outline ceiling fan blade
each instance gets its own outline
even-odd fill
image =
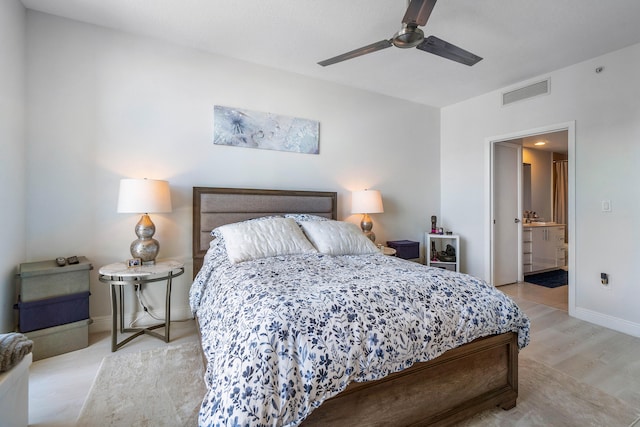
[[[406,12],[403,18],[402,23],[409,25],[413,25],[422,26],[426,25],[430,15],[436,3],[436,0],[411,0]]]
[[[323,61],[318,62],[319,65],[324,66],[330,65],[350,59],[360,56],[378,51],[392,46],[391,40],[383,40],[354,50],[337,56]]]
[[[471,66],[484,59],[476,55],[438,38],[434,36],[426,37],[423,42],[416,46],[419,49],[465,65]]]

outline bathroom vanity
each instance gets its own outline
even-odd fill
[[[527,274],[561,267],[566,265],[565,225],[545,222],[534,222],[523,224],[523,271],[525,275]]]

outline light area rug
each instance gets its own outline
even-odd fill
[[[197,426],[197,415],[205,390],[203,382],[203,367],[197,342],[130,354],[109,356],[104,359],[79,417],[77,426]],[[626,427],[634,425],[640,415],[640,411],[594,387],[581,383],[569,376],[528,358],[519,357],[519,395],[516,408],[507,411],[497,408],[485,411],[459,424],[466,427],[522,426],[591,426]]]
[[[197,426],[198,411],[206,390],[204,383],[204,369],[198,342],[171,346],[134,353],[120,355],[114,354],[104,358],[77,421],[77,426],[123,427],[144,426]]]

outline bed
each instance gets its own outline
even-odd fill
[[[516,404],[518,385],[518,350],[528,344],[529,321],[511,300],[490,286],[470,276],[433,268],[369,251],[357,237],[350,241],[353,224],[336,222],[337,196],[335,192],[263,190],[193,187],[193,251],[195,276],[189,298],[197,321],[207,368],[205,378],[208,389],[200,413],[200,425],[277,425],[296,426],[449,425],[490,407],[513,408]],[[236,243],[235,237],[269,235],[268,245],[299,243],[295,250],[263,258],[244,252],[246,243]],[[337,239],[349,249],[344,255],[344,247],[335,249]],[[311,241],[311,250],[302,240]],[[278,237],[287,236],[283,244]]]

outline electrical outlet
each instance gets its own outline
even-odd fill
[[[608,287],[609,283],[609,278],[607,273],[601,273],[600,278],[601,276],[601,284],[606,287]]]
[[[603,200],[601,203],[602,208],[602,212],[611,212],[612,209],[610,200]]]

